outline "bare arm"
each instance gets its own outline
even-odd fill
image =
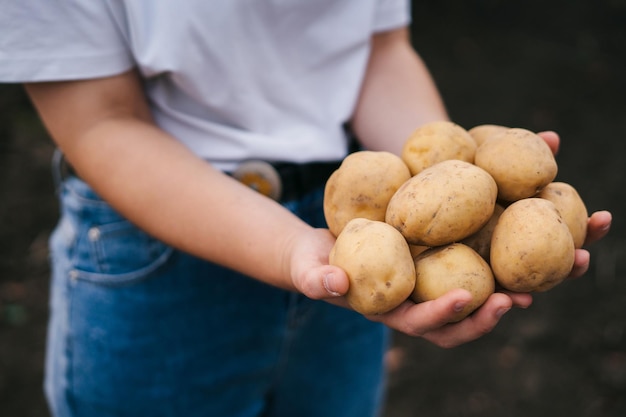
[[[235,269],[273,285],[291,290],[297,289],[314,298],[322,298],[330,295],[322,286],[321,276],[333,270],[325,258],[334,240],[327,232],[313,229],[275,202],[256,193],[229,177],[214,169],[153,123],[137,75],[132,71],[114,77],[81,81],[28,84],[26,88],[50,134],[79,174],[102,196],[130,220],[154,236],[190,253]]]
[[[426,66],[411,45],[408,30],[404,28],[389,32],[385,32],[375,35],[372,40],[372,51],[359,101],[352,119],[352,126],[356,134],[366,147],[373,150],[385,150],[399,154],[404,142],[413,131],[422,124],[436,120],[447,120],[448,116],[441,97]]]

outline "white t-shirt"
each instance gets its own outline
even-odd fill
[[[221,169],[232,170],[241,160],[256,159],[299,162],[342,159],[346,153],[346,141],[342,126],[352,114],[366,66],[370,38],[373,33],[407,25],[410,19],[409,0],[46,0],[4,0],[0,14],[0,82],[17,82],[83,79],[115,75],[136,66],[146,79],[145,86],[157,123],[200,156]]]

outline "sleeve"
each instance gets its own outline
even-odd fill
[[[409,25],[411,20],[410,0],[377,0],[377,6],[375,19],[373,28],[375,32],[380,32],[390,30]]]
[[[92,78],[114,75],[130,68],[134,65],[132,56],[125,42],[124,37],[112,16],[110,7],[119,3],[102,0],[0,0],[0,82],[26,82],[66,80]]]

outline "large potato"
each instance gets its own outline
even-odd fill
[[[436,299],[453,289],[461,288],[470,292],[473,297],[470,303],[452,319],[453,322],[460,321],[483,304],[495,290],[495,282],[493,274],[487,262],[471,248],[461,243],[455,243],[448,245],[430,249],[415,258],[416,283],[410,299],[417,303]]]
[[[588,213],[586,206],[576,189],[572,185],[562,182],[554,182],[547,185],[536,197],[547,199],[554,204],[567,225],[574,240],[574,244],[576,248],[581,248],[585,240],[587,231]]]
[[[397,189],[411,176],[408,168],[399,157],[389,152],[359,151],[346,156],[340,167],[328,179],[325,188],[323,209],[327,224],[331,232],[336,236],[340,233],[344,226],[352,219],[359,217],[373,220],[384,221],[388,202]]]
[[[500,199],[511,202],[534,196],[548,184],[553,181],[557,174],[557,163],[548,145],[541,137],[530,131],[519,128],[511,128],[502,133],[489,138],[482,143],[476,150],[474,163],[488,172],[494,179],[498,186],[498,195]]]
[[[472,163],[477,146],[470,134],[462,127],[452,122],[446,121],[436,121],[425,124],[414,131],[405,142],[401,154],[402,159],[409,168],[413,176],[425,169],[439,162],[452,159],[461,160]]]
[[[404,183],[389,201],[385,221],[400,231],[411,245],[438,246],[461,240],[479,230],[492,216],[496,201],[497,187],[492,177],[483,170],[467,162],[456,160],[448,160],[436,164],[424,170]]]
[[[549,290],[564,280],[569,274],[573,266],[575,249],[573,239],[566,224],[552,202],[541,198],[528,198],[516,202],[507,207],[501,215],[492,235],[490,261],[496,280],[506,289],[518,292],[539,292]]]
[[[413,260],[407,243],[398,231],[386,223],[361,218],[357,218],[350,221],[338,236],[329,256],[329,264],[341,267],[348,275],[350,286],[345,297],[350,306],[355,310],[365,315],[380,314],[387,312],[398,306],[408,298],[415,286],[415,272]]]

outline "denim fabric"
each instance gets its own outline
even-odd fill
[[[56,417],[82,416],[271,417],[363,417],[376,415],[381,405],[384,377],[382,359],[388,340],[388,330],[350,311],[275,288],[173,249],[138,229],[118,214],[79,179],[70,177],[60,182],[61,218],[50,240],[53,276],[51,288],[51,315],[49,324],[45,388],[50,407]],[[323,190],[319,189],[302,200],[285,204],[290,209],[315,226],[324,226],[322,210]]]

